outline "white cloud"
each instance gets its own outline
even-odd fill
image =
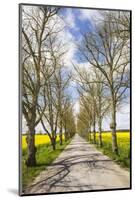
[[[72,9],[66,9],[65,16],[64,14],[64,19],[63,19],[67,27],[68,26],[69,28],[73,28],[76,29],[77,27],[76,26],[75,19],[75,15],[73,13]]]
[[[130,104],[123,104],[120,109],[117,113],[117,128],[120,129],[130,129]]]
[[[22,134],[25,134],[28,130],[28,129],[25,118],[24,117],[23,115],[22,117]]]
[[[122,114],[129,115],[130,111],[130,104],[126,103],[123,103],[121,106],[120,110],[119,108],[119,113]]]
[[[130,105],[128,104],[123,104],[119,110],[117,112],[116,117],[117,125],[117,129],[130,129],[130,111],[129,113],[130,109]],[[110,116],[106,116],[108,117],[104,118],[103,123],[103,129],[106,130],[110,130],[110,129],[109,125],[110,127],[111,118]]]
[[[83,21],[83,20],[87,20],[90,21],[93,25],[93,21],[95,24],[95,20],[98,20],[102,18],[102,17],[99,11],[97,10],[83,9],[79,9],[79,14],[80,12],[79,19]]]
[[[26,134],[28,130],[28,129],[25,118],[24,117],[23,115],[22,122],[22,134]],[[44,130],[42,125],[39,121],[39,123],[35,128],[35,132],[38,133],[45,133],[45,130]],[[45,123],[47,130],[51,131],[50,130],[50,125],[49,127],[48,123]]]
[[[63,48],[64,52],[66,49],[66,52],[63,58],[65,66],[69,67],[70,69],[72,65],[72,61],[74,60],[74,56],[76,51],[76,47],[74,38],[73,36],[67,28],[63,28],[65,29],[63,31],[59,33],[59,37],[63,44],[65,44],[64,46],[64,50]]]

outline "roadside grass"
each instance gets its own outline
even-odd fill
[[[129,171],[130,167],[130,132],[117,132],[117,136],[118,150],[118,155],[112,152],[112,143],[111,141],[112,137],[110,132],[104,133],[103,131],[102,135],[103,145],[102,147],[99,147],[98,142],[98,133],[96,133],[96,138],[97,144],[96,142],[96,147],[106,155],[113,159],[115,161],[123,167],[128,169]]]
[[[33,167],[27,167],[25,164],[25,162],[27,158],[27,150],[26,148],[22,150],[22,185],[23,189],[29,185],[41,171],[46,169],[46,167],[52,163],[65,148],[69,143],[70,143],[71,139],[63,143],[61,146],[57,140],[56,146],[56,150],[53,150],[51,144],[47,143],[48,144],[42,144],[37,146],[37,154],[36,152],[37,165]]]

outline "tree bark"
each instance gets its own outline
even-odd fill
[[[60,123],[60,136],[59,134],[60,140],[60,145],[64,144],[63,143],[62,132],[62,120]]]
[[[32,128],[30,128],[27,140],[28,150],[28,157],[26,161],[26,165],[29,166],[35,166],[36,164],[36,154],[35,139],[35,130],[32,126]]]
[[[65,130],[64,129],[65,134],[65,143],[68,139],[68,135],[66,126],[66,124],[64,128]]]
[[[94,127],[93,132],[93,143],[96,144],[96,132]]]
[[[91,133],[91,126],[89,129],[89,138],[88,138],[90,142],[92,140]]]
[[[91,138],[91,132],[89,132],[89,141],[93,140]]]
[[[94,113],[94,122],[93,122],[93,143],[96,144],[96,130],[95,130],[95,113]],[[95,112],[95,111],[94,111]]]
[[[56,139],[53,135],[51,141],[53,149],[54,150],[56,150]]]
[[[118,154],[118,147],[117,142],[116,127],[116,105],[113,101],[112,104],[112,123],[110,125],[111,130],[112,134],[112,151],[117,154]]]
[[[99,147],[102,147],[103,143],[102,142],[102,135],[101,124],[101,120],[100,118],[98,123],[99,133]]]

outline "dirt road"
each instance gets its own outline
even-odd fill
[[[100,152],[92,145],[91,145],[78,135],[76,134],[72,141],[60,155],[52,164],[51,166],[48,166],[46,170],[40,173],[40,174],[29,187],[25,190],[25,194],[30,193],[45,193],[62,192],[75,191],[96,190],[106,189],[123,188],[130,188],[130,179],[129,172],[121,168],[116,164],[108,157],[104,155]]]

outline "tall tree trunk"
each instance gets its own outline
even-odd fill
[[[113,101],[112,104],[112,121],[110,125],[111,130],[112,134],[112,151],[117,154],[118,154],[118,147],[117,142],[116,127],[116,105]]]
[[[56,148],[56,139],[54,135],[53,135],[51,139],[51,141],[53,149],[54,151]]]
[[[101,123],[102,125],[101,117],[100,117],[98,122],[99,136],[99,147],[102,147],[103,143],[102,142],[102,132]]]
[[[28,150],[28,157],[26,161],[26,165],[29,166],[35,166],[36,164],[36,154],[35,139],[35,130],[33,127],[29,129],[29,132],[27,140]]]
[[[92,140],[91,135],[91,130],[89,133],[89,141],[91,141]]]
[[[68,139],[68,135],[66,126],[65,124],[64,129],[65,141],[65,143]]]
[[[96,144],[96,132],[94,127],[93,130],[93,143]]]
[[[89,132],[89,141],[91,141],[92,140],[91,135],[91,127],[90,125]]]
[[[96,136],[95,123],[95,114],[94,112],[94,116],[93,129],[93,143],[96,144]]]
[[[64,144],[63,143],[62,134],[62,122],[60,122],[60,136],[59,134],[60,138],[60,145]]]

